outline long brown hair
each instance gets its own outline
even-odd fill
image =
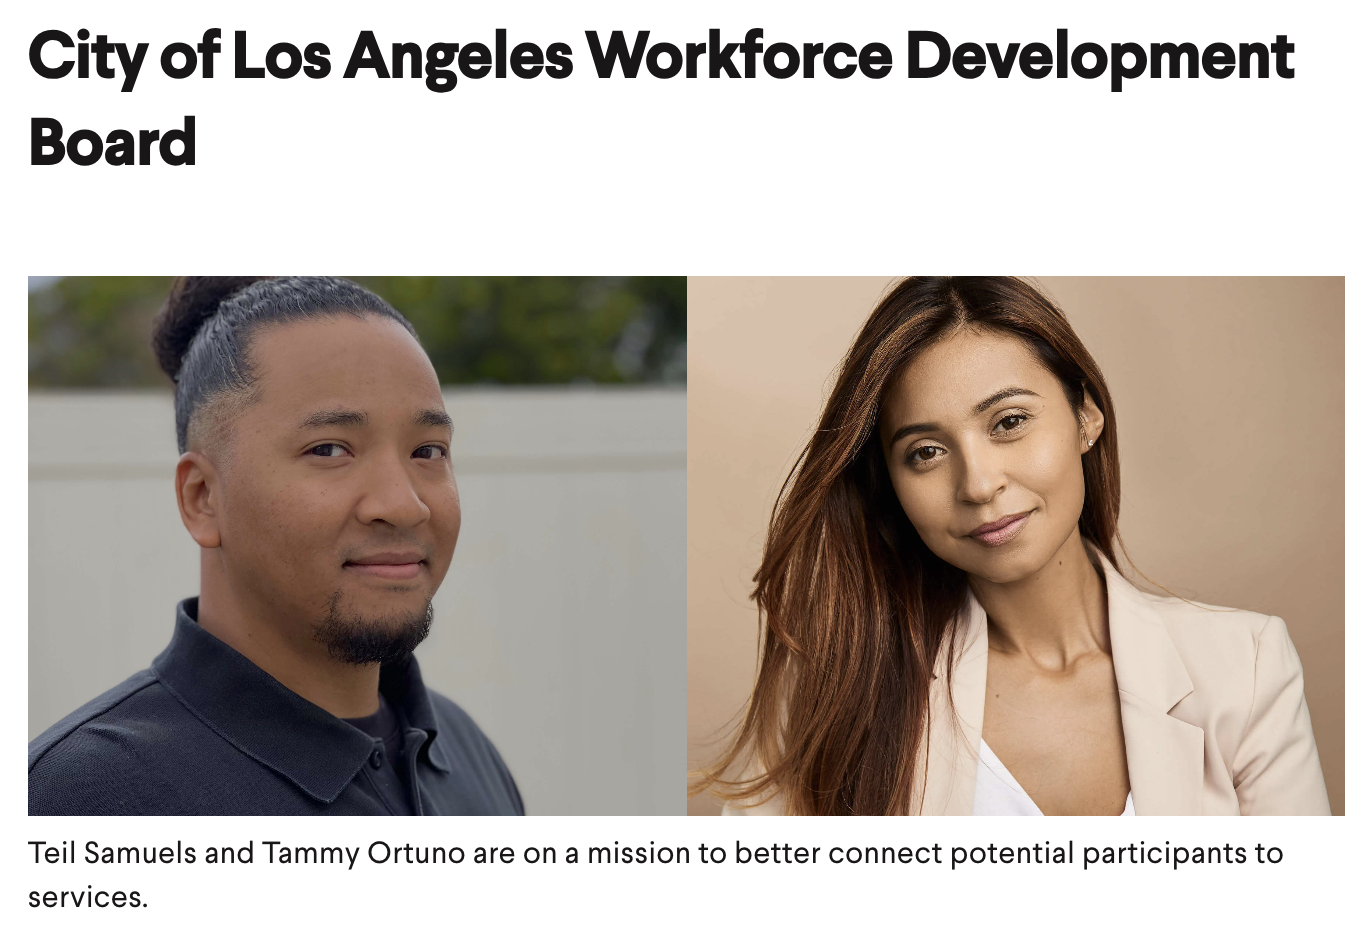
[[[773,509],[754,593],[760,620],[760,665],[752,695],[735,737],[715,766],[703,772],[692,790],[711,789],[725,799],[743,801],[779,797],[790,814],[908,814],[930,716],[930,695],[938,658],[949,649],[967,593],[967,575],[927,549],[895,498],[875,428],[886,389],[918,353],[953,330],[970,327],[1019,336],[1057,377],[1078,415],[1087,391],[1105,417],[1104,433],[1082,459],[1086,491],[1079,529],[1112,563],[1121,494],[1114,406],[1101,372],[1059,309],[1028,282],[1006,277],[920,277],[901,280],[877,304],[843,361],[818,427],[788,476]]]

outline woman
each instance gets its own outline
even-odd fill
[[[774,508],[755,593],[762,620],[761,666],[738,736],[701,783],[731,802],[727,811],[811,814],[1191,814],[1328,813],[1328,803],[1303,694],[1301,669],[1282,620],[1140,592],[1118,573],[1114,546],[1121,496],[1115,415],[1104,377],[1059,310],[1024,281],[1009,278],[912,278],[899,283],[877,306],[850,349],[816,430]]]

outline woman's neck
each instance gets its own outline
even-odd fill
[[[970,576],[970,588],[987,613],[990,646],[1000,653],[1025,656],[1045,671],[1068,671],[1080,656],[1099,652],[1110,653],[1107,617],[1107,596],[1102,574],[1094,566],[1077,528],[1043,568],[1023,580],[1001,584]]]

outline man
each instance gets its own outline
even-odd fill
[[[179,280],[160,319],[153,344],[175,385],[180,456],[175,477],[180,517],[200,550],[201,594],[178,605],[173,640],[151,666],[57,723],[29,745],[30,814],[522,814],[519,792],[493,745],[458,706],[425,688],[411,651],[428,634],[432,598],[448,569],[460,526],[460,507],[450,459],[451,429],[435,372],[406,320],[380,299],[349,282],[331,278],[187,278]]]

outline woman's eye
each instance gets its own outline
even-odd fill
[[[1001,419],[997,424],[995,428],[1007,431],[1012,431],[1017,429],[1023,425],[1028,419],[1028,415],[1018,414],[1010,414]]]
[[[413,456],[422,459],[445,459],[448,454],[447,448],[441,445],[435,444],[428,444],[420,447],[414,451]]]
[[[346,456],[348,452],[343,445],[332,443],[323,444],[317,445],[309,449],[308,454],[314,456],[329,458]]]
[[[925,463],[937,457],[941,453],[941,448],[931,445],[926,445],[914,448],[909,454],[909,462],[914,464]]]

